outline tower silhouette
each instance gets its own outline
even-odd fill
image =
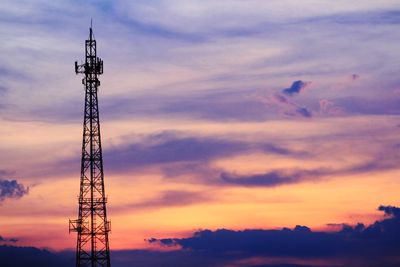
[[[82,81],[85,88],[85,100],[81,165],[80,192],[78,201],[79,205],[78,219],[69,221],[69,230],[77,233],[76,262],[76,267],[110,267],[110,261],[109,242],[108,235],[111,229],[110,221],[107,220],[106,205],[107,199],[105,195],[101,139],[97,91],[100,84],[98,77],[103,73],[103,61],[96,54],[96,42],[93,35],[92,27],[90,27],[89,39],[85,41],[85,61],[82,65],[75,61],[75,70],[76,74],[84,74],[85,76]]]

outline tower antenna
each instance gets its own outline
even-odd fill
[[[110,267],[110,259],[109,240],[108,235],[111,229],[111,223],[107,220],[106,205],[107,199],[105,193],[103,165],[98,102],[97,94],[100,83],[98,76],[103,74],[103,61],[97,56],[96,45],[92,31],[92,19],[89,39],[85,41],[85,62],[81,64],[75,63],[75,70],[76,74],[85,74],[82,80],[85,90],[85,101],[82,150],[81,163],[80,192],[78,200],[79,210],[78,215],[78,219],[69,221],[69,230],[77,233],[76,262],[76,267]]]

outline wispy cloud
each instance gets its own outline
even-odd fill
[[[146,137],[135,143],[126,143],[122,145],[113,147],[105,151],[105,159],[108,163],[111,169],[115,171],[120,171],[135,167],[145,167],[151,165],[175,163],[206,163],[216,159],[224,158],[251,152],[258,151],[270,154],[281,155],[289,157],[307,157],[308,155],[306,151],[292,150],[286,147],[268,142],[250,141],[243,141],[227,137],[219,137],[188,135],[183,132],[162,132],[160,133],[151,135]]]
[[[219,181],[223,184],[251,187],[272,187],[310,181],[318,181],[322,182],[323,180],[334,176],[349,175],[356,175],[368,173],[374,173],[396,169],[398,168],[395,160],[382,160],[379,156],[375,159],[362,163],[342,168],[335,169],[331,168],[301,169],[288,169],[274,170],[264,173],[244,175],[235,174],[235,173],[224,172],[220,173]]]
[[[115,215],[116,212],[126,212],[126,210],[139,210],[144,209],[146,210],[167,208],[176,207],[180,207],[194,205],[201,203],[209,202],[213,200],[213,197],[205,192],[188,191],[176,190],[168,190],[158,193],[155,197],[139,202],[128,204],[121,205],[113,208],[112,211]]]
[[[291,99],[287,99],[289,98],[284,95],[279,93],[275,93],[273,94],[262,98],[262,102],[267,106],[272,108],[276,108],[280,114],[282,114],[288,117],[290,117],[311,118],[313,115],[311,111],[308,108],[301,105]],[[289,90],[290,88],[286,89],[283,90]]]
[[[317,171],[297,171],[289,173],[282,171],[274,171],[262,174],[250,175],[239,175],[227,173],[225,172],[221,173],[220,178],[223,183],[232,184],[242,186],[261,186],[270,187],[301,182],[308,179],[312,177],[316,177],[321,172],[316,170]]]

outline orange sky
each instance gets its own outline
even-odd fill
[[[109,201],[108,207],[113,229],[111,239],[113,249],[148,247],[144,239],[154,237],[184,236],[197,229],[208,229],[279,228],[306,225],[316,230],[328,229],[327,223],[370,223],[379,218],[376,207],[383,203],[396,203],[398,188],[396,181],[399,170],[393,169],[378,172],[371,170],[348,173],[339,171],[322,177],[308,178],[297,183],[272,186],[242,186],[222,184],[217,176],[201,180],[195,174],[186,173],[176,177],[166,177],[162,170],[163,164],[153,164],[144,168],[139,166],[123,172],[107,171],[107,161],[105,161],[106,189]],[[2,156],[2,162],[10,169],[18,169],[24,163],[25,169],[18,172],[22,182],[30,187],[29,194],[18,200],[8,199],[1,206],[1,223],[4,236],[19,236],[19,244],[58,249],[74,247],[75,234],[68,235],[68,218],[75,218],[77,211],[77,198],[79,182],[79,124],[61,125],[3,121],[0,134],[8,141],[3,143],[1,149],[13,151],[8,157]],[[308,122],[304,121],[277,121],[265,123],[228,124],[203,121],[195,122],[178,121],[174,130],[195,132],[199,136],[231,136],[231,138],[253,142],[279,138],[281,144],[290,149],[300,151],[312,151],[313,157],[290,157],[257,151],[246,151],[237,155],[218,158],[207,163],[211,168],[222,169],[240,175],[259,174],[278,169],[314,169],[325,168],[340,170],[368,162],[381,153],[382,144],[394,142],[396,136],[388,130],[397,117],[355,117]],[[107,122],[102,125],[104,150],[123,145],[126,136],[135,135],[139,136],[172,129],[167,124],[156,120],[148,122],[125,122]],[[186,192],[203,197],[162,203],[162,197],[167,192]],[[70,174],[62,174],[62,158],[76,157]],[[20,127],[31,134],[21,143],[21,133],[8,136],[8,131]],[[358,133],[365,131],[366,123],[370,134],[359,138]],[[30,159],[23,163],[18,159],[23,155]],[[353,127],[351,134],[347,134],[347,127]],[[344,136],[338,141],[330,136]],[[46,151],[55,151],[59,153],[46,155]],[[60,166],[61,174],[56,173]]]

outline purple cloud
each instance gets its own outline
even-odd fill
[[[301,172],[289,174],[286,174],[282,172],[276,171],[272,171],[274,172],[270,172],[262,174],[243,176],[227,173],[225,172],[221,173],[220,178],[224,183],[246,186],[264,186],[269,187],[299,182],[303,179],[305,179],[304,174]]]
[[[128,169],[134,167],[145,167],[150,165],[182,163],[207,163],[214,159],[227,157],[253,151],[261,151],[265,153],[281,155],[293,157],[303,157],[307,156],[307,152],[290,150],[277,144],[270,143],[241,141],[222,137],[200,136],[185,136],[185,133],[173,132],[162,132],[157,134],[147,136],[138,142],[125,144],[123,146],[113,147],[104,151],[104,156],[110,169],[119,171]]]
[[[287,94],[285,95],[293,96],[293,95],[301,93],[311,82],[306,82],[299,80],[294,82],[293,82],[291,86],[288,88],[282,90],[282,93]]]
[[[325,115],[331,115],[335,116],[336,115],[340,115],[344,113],[344,109],[338,106],[332,101],[325,99],[321,99],[319,102],[320,109],[319,113]]]
[[[297,115],[301,116],[302,117],[309,118],[313,117],[312,116],[311,110],[310,112],[306,107],[300,107],[296,109],[294,114]]]
[[[248,187],[273,187],[288,184],[299,183],[312,180],[319,180],[337,175],[350,175],[375,172],[380,171],[393,169],[397,169],[397,162],[391,159],[383,160],[378,156],[376,160],[369,161],[364,163],[340,169],[320,168],[305,170],[307,169],[286,169],[274,170],[264,173],[241,175],[225,171],[219,172],[219,185],[232,185]]]
[[[287,97],[282,94],[278,93],[276,93],[272,95],[267,97],[262,100],[265,104],[272,107],[276,107],[280,113],[286,116],[292,117],[296,117],[311,118],[313,115],[311,111],[306,107],[301,106],[293,101],[288,99]]]
[[[7,198],[16,198],[14,199],[20,198],[25,195],[29,193],[29,188],[19,183],[15,180],[0,180],[0,202],[4,201]]]
[[[168,191],[163,191],[159,193],[156,197],[141,202],[118,206],[112,209],[113,213],[117,212],[135,209],[150,209],[155,208],[159,209],[165,207],[177,207],[191,205],[198,203],[201,203],[209,201],[213,198],[205,192],[182,191],[176,190],[166,190]]]

